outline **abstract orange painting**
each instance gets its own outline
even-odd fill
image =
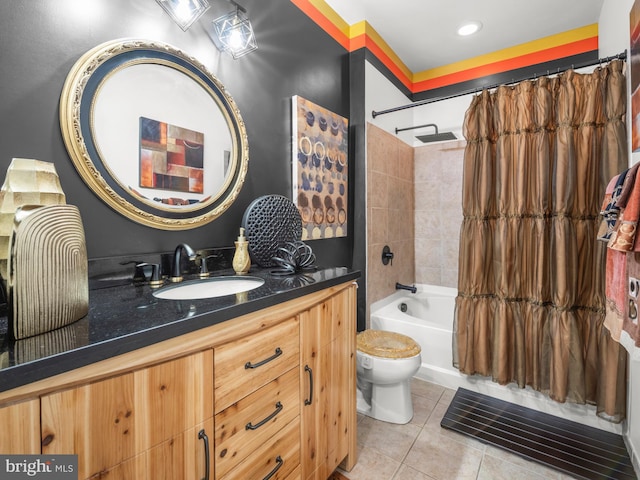
[[[140,187],[191,193],[203,193],[204,161],[204,134],[156,120],[140,116]]]

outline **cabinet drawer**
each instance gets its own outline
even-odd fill
[[[300,480],[301,478],[301,474],[302,468],[303,467],[299,466],[284,480]]]
[[[299,323],[297,318],[293,318],[273,327],[249,336],[220,346],[214,349],[215,414],[219,412],[278,377],[295,366],[299,365]]]
[[[242,460],[266,442],[282,428],[300,414],[299,373],[298,367],[293,369],[219,413],[215,418],[215,445],[216,471],[218,476],[224,475]]]
[[[284,480],[298,467],[300,459],[300,424],[299,417],[296,418],[270,439],[225,475],[216,477],[222,480],[253,479],[263,479],[267,477],[271,480]]]

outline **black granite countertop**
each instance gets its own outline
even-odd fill
[[[358,278],[360,273],[343,267],[334,267],[292,276],[274,276],[267,270],[262,271],[253,269],[249,275],[262,278],[266,281],[262,286],[242,294],[196,300],[165,300],[154,297],[152,289],[146,284],[131,284],[94,289],[89,292],[89,312],[86,317],[72,324],[48,333],[21,340],[11,340],[7,331],[7,318],[0,318],[0,392],[4,391],[159,342],[219,323]],[[224,276],[226,272],[218,272],[215,276]]]

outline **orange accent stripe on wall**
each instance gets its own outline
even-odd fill
[[[427,90],[437,88],[496,74],[567,57],[599,49],[597,37],[574,42],[569,44],[551,48],[498,62],[491,63],[466,70],[420,82],[413,84],[413,93],[421,92]]]
[[[367,45],[367,36],[366,34],[362,34],[350,39],[352,40],[350,42],[351,49],[349,50],[354,51],[355,51],[361,48],[365,48]]]

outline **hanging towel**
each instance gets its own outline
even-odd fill
[[[636,163],[636,164],[627,170],[625,177],[623,182],[622,189],[618,198],[617,204],[620,208],[624,208],[627,204],[632,191],[635,185],[636,176],[638,168],[640,167],[640,163]]]
[[[637,291],[640,287],[640,254],[636,253],[630,253],[626,255],[627,257],[627,274],[628,280],[625,292],[627,299],[627,310],[624,317],[622,325],[622,329],[619,341],[632,355],[640,357],[640,350],[636,349],[640,346],[640,329],[638,322],[640,303],[640,292]]]
[[[627,316],[627,297],[626,293],[627,275],[626,253],[618,250],[607,248],[606,263],[606,277],[605,297],[606,297],[604,325],[609,331],[612,338],[619,343],[625,317]]]
[[[640,218],[640,181],[636,182],[636,174],[639,164],[637,164],[628,170],[624,180],[618,197],[616,203],[616,207],[619,212],[614,230],[610,237],[609,244],[609,248],[625,252],[636,251],[640,248],[640,237],[636,235],[638,222]]]
[[[606,299],[604,324],[613,339],[621,343],[633,358],[640,358],[640,327],[638,323],[640,294],[640,252],[640,235],[636,235],[640,216],[640,180],[635,181],[640,164],[637,164],[610,181],[606,191],[601,212],[603,218],[597,240],[607,241],[605,293]]]
[[[621,193],[627,171],[626,171],[612,178],[607,186],[605,196],[600,213],[603,218],[600,227],[597,238],[599,240],[608,242],[613,234],[620,210],[617,203]]]

